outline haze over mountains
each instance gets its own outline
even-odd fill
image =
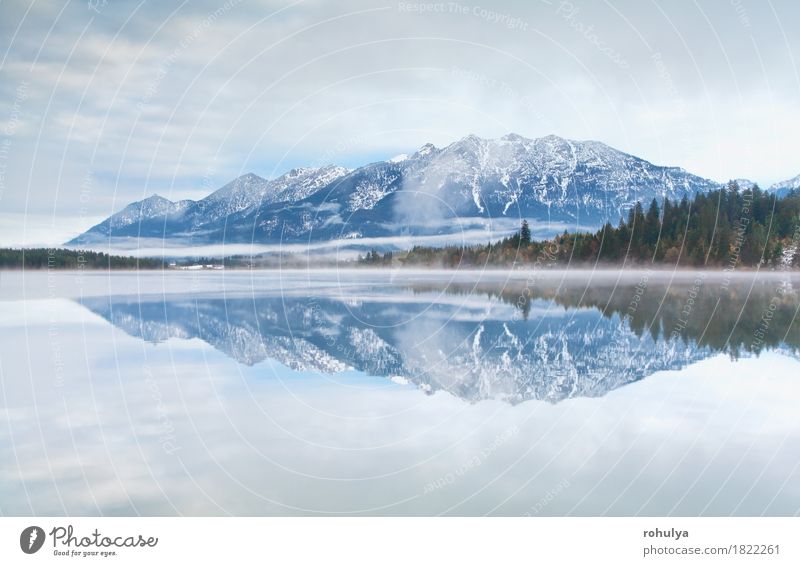
[[[681,168],[658,166],[595,141],[573,141],[554,136],[530,139],[512,133],[497,139],[485,139],[470,135],[441,149],[427,143],[410,156],[403,155],[350,170],[334,165],[294,169],[271,181],[248,172],[203,199],[172,202],[158,195],[133,203],[69,242],[69,246],[161,240],[170,245],[199,245],[223,243],[261,243],[300,242],[419,235],[458,234],[465,230],[480,230],[492,235],[517,228],[522,217],[531,221],[535,228],[594,227],[606,221],[617,222],[637,200],[647,203],[653,198],[675,199],[720,187],[720,183],[688,173]],[[800,186],[800,177],[773,186],[780,194]],[[742,179],[739,185],[750,186],[752,182]]]

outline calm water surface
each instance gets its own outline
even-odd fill
[[[469,274],[364,272],[29,273],[0,273],[0,513],[6,515],[309,515],[313,514],[424,515],[796,515],[800,509],[800,280],[795,276],[625,273]]]

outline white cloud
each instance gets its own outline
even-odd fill
[[[16,86],[28,83],[28,97],[18,105],[0,203],[2,212],[77,216],[76,198],[87,172],[95,179],[87,213],[95,217],[154,192],[199,197],[244,171],[274,176],[296,165],[332,161],[351,166],[413,150],[428,141],[441,146],[469,133],[493,137],[512,131],[531,137],[553,133],[577,139],[597,139],[660,164],[676,165],[717,180],[744,176],[765,184],[798,174],[795,148],[789,142],[800,125],[800,82],[796,66],[799,39],[780,26],[798,15],[795,3],[775,2],[776,17],[764,6],[699,5],[686,1],[659,7],[630,2],[608,5],[572,2],[578,12],[566,14],[561,3],[500,2],[492,10],[526,26],[513,28],[471,9],[422,14],[353,0],[341,3],[235,4],[219,13],[220,3],[195,3],[180,7],[107,4],[96,14],[79,3],[59,12],[37,5],[23,21],[24,7],[4,6],[0,30],[7,39],[21,26],[0,68],[0,125],[10,123]],[[19,235],[3,228],[0,241],[19,241]]]

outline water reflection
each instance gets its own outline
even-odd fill
[[[131,335],[155,344],[173,338],[202,340],[248,367],[272,359],[294,370],[333,374],[350,369],[415,385],[427,393],[446,391],[470,403],[493,399],[515,404],[534,399],[556,402],[576,397],[597,397],[663,370],[676,370],[723,351],[734,359],[772,350],[797,358],[800,345],[799,299],[792,286],[779,279],[753,279],[732,283],[719,278],[707,280],[705,274],[679,283],[644,275],[638,280],[620,284],[610,280],[577,283],[561,281],[485,283],[426,282],[317,289],[309,294],[289,290],[233,296],[111,296],[83,299],[81,304]]]
[[[0,299],[0,463],[0,513],[11,515],[332,515],[795,515],[800,507],[800,431],[796,409],[800,400],[796,296],[774,279],[746,278],[728,286],[710,276],[699,285],[688,275],[679,283],[633,275],[617,286],[615,277],[551,277],[526,288],[525,276],[488,275],[478,282],[467,276],[349,273],[295,274],[255,273],[195,274],[169,272],[107,275],[26,275]],[[37,285],[46,291],[40,299],[28,296]]]

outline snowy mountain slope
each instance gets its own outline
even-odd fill
[[[345,168],[333,165],[323,167],[293,169],[273,180],[266,180],[252,173],[244,174],[195,204],[203,211],[204,217],[210,221],[277,202],[295,202],[308,197],[348,172]]]
[[[112,234],[126,233],[130,235],[137,235],[139,226],[142,222],[147,222],[154,218],[167,219],[179,217],[195,203],[193,201],[185,200],[174,202],[155,194],[147,198],[130,204],[90,230],[105,236]]]
[[[454,219],[462,226],[469,226],[516,225],[522,217],[542,224],[551,221],[585,226],[599,224],[606,220],[618,221],[636,201],[667,197],[678,199],[685,195],[720,187],[717,183],[690,174],[679,168],[656,166],[597,142],[576,142],[552,136],[531,140],[512,134],[496,140],[486,140],[471,135],[442,149],[428,144],[410,157],[371,164],[354,171],[307,199],[279,207],[264,207],[238,222],[229,223],[227,230],[216,235],[216,239],[271,242],[280,239],[326,239],[457,232]],[[237,224],[255,227],[255,232],[237,232]]]
[[[272,181],[248,173],[196,203],[184,204],[178,212],[153,210],[153,215],[142,214],[139,221],[123,225],[96,226],[69,243],[76,244],[91,242],[96,236],[134,237],[145,234],[169,238],[187,238],[203,243],[301,241],[406,234],[431,234],[454,233],[470,224],[491,229],[493,225],[515,226],[522,217],[537,223],[557,222],[585,226],[597,225],[607,220],[615,222],[638,200],[647,202],[653,198],[674,198],[716,188],[721,185],[691,174],[679,168],[658,166],[595,141],[574,141],[551,135],[533,140],[513,133],[498,139],[485,139],[470,135],[441,149],[427,143],[415,153],[367,165],[351,171],[335,166],[293,170]]]
[[[752,189],[757,183],[749,179],[742,178],[738,178],[733,180],[741,190]]]
[[[770,186],[768,190],[777,192],[778,196],[783,196],[793,189],[795,190],[800,189],[800,175],[799,175],[791,179],[776,183]]]
[[[294,169],[275,179],[268,180],[251,173],[240,176],[199,201],[185,200],[174,203],[158,195],[130,204],[123,210],[68,243],[72,245],[90,243],[101,237],[144,237],[169,238],[201,235],[210,229],[216,229],[232,218],[247,211],[283,201],[294,201],[306,198],[348,172],[345,168],[334,165],[328,165],[323,167]]]

